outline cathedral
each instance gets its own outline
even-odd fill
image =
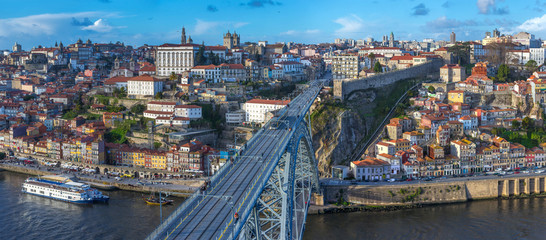
[[[192,40],[190,35],[189,37],[186,41],[185,27],[182,28],[181,39],[181,44],[192,44],[193,42],[193,40]]]
[[[234,31],[233,36],[229,31],[224,35],[223,40],[223,46],[228,47],[226,48],[231,49],[235,47],[238,47],[240,43],[240,35],[239,35]]]

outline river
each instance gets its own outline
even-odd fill
[[[317,239],[424,239],[431,240],[436,239],[440,240],[457,239],[463,240],[478,239],[546,239],[546,198],[535,198],[531,199],[493,200],[476,201],[456,204],[441,205],[387,212],[359,212],[323,215],[308,215],[304,240]]]
[[[454,239],[546,239],[546,198],[534,198],[532,199],[498,200],[488,200],[446,205],[441,205],[388,212],[359,212],[308,216],[304,240],[319,239]],[[21,193],[21,185],[28,176],[5,171],[0,173],[0,239],[144,239],[159,223],[159,207],[149,206],[142,201],[143,194],[125,191],[102,191],[111,197],[109,204],[77,205]],[[164,219],[184,200],[181,198],[171,198],[175,200],[175,206],[167,206],[163,208]]]
[[[141,199],[148,194],[125,191],[101,191],[110,196],[109,204],[79,205],[21,193],[21,185],[28,176],[27,175],[3,171],[0,175],[0,239],[117,239],[144,239],[160,222],[159,206],[149,206]],[[175,200],[174,205],[162,207],[164,219],[183,201],[183,198],[169,198]]]

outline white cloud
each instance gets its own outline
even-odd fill
[[[363,32],[363,25],[364,21],[361,18],[354,14],[344,17],[339,18],[334,21],[334,22],[339,24],[342,26],[341,28],[336,30],[337,35],[351,35],[355,33],[359,33]]]
[[[517,27],[516,26],[516,30],[536,33],[537,32],[543,32],[546,28],[546,14],[542,16],[530,19],[526,21]]]
[[[248,24],[247,22],[238,22],[216,21],[205,21],[198,19],[197,18],[197,22],[195,26],[194,30],[192,34],[197,35],[202,35],[208,33],[212,31],[217,30],[218,27],[222,27],[224,30],[221,31],[225,31],[225,28],[230,28],[235,29],[240,28]]]
[[[300,35],[311,35],[320,33],[320,30],[316,29],[311,29],[303,31],[289,30],[285,32],[280,33],[280,35],[287,35],[291,36]]]
[[[93,23],[93,25],[82,27],[82,30],[87,30],[104,33],[105,32],[109,32],[114,29],[117,28],[122,28],[120,27],[114,27],[110,25],[109,25],[107,21],[102,19],[99,19]]]
[[[74,27],[72,24],[72,18],[80,19],[98,16],[104,14],[100,12],[82,12],[78,13],[70,13],[48,14],[31,15],[23,17],[15,18],[0,19],[0,36],[8,37],[16,35],[28,35],[32,36],[47,35],[54,35],[61,31],[66,31],[67,28]]]
[[[487,14],[489,12],[489,8],[494,6],[495,4],[495,0],[477,0],[477,6],[479,10],[479,12],[483,14]]]

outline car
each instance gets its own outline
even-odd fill
[[[387,180],[389,182],[394,182],[397,180],[392,178]]]
[[[538,170],[534,172],[538,173],[543,173],[546,171],[544,170]]]
[[[413,181],[413,179],[409,178],[407,179],[405,180],[407,181]]]

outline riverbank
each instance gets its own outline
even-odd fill
[[[511,196],[507,197],[505,196],[494,198],[483,198],[472,200],[456,202],[436,203],[424,204],[418,203],[412,204],[383,206],[371,205],[353,204],[347,203],[347,205],[342,205],[330,204],[322,206],[310,205],[308,211],[308,215],[313,215],[334,214],[339,213],[362,212],[386,212],[403,210],[420,208],[427,207],[431,207],[454,204],[469,202],[483,201],[500,200],[528,199],[539,198],[546,198],[546,191],[545,193],[535,194],[523,194]]]
[[[116,181],[114,178],[108,178],[102,177],[97,179],[97,176],[92,174],[90,175],[73,174],[80,180],[87,183],[96,188],[109,191],[118,189],[122,190],[146,193],[157,192],[168,192],[170,195],[180,197],[187,197],[194,193],[193,189],[196,187],[177,184],[148,184],[144,185],[133,182]],[[46,175],[59,174],[58,172],[48,171],[46,167],[42,166],[37,167],[37,166],[32,167],[23,165],[0,163],[0,169],[8,171],[31,175]]]
[[[309,210],[309,214],[317,214],[360,211],[388,211],[419,207],[433,205],[440,205],[452,203],[459,203],[480,200],[546,197],[546,176],[543,174],[539,175],[525,176],[513,176],[501,178],[489,179],[480,179],[472,180],[468,179],[456,181],[429,183],[414,183],[391,185],[326,185],[322,187],[323,192],[324,202],[329,204],[325,206],[312,206]]]

